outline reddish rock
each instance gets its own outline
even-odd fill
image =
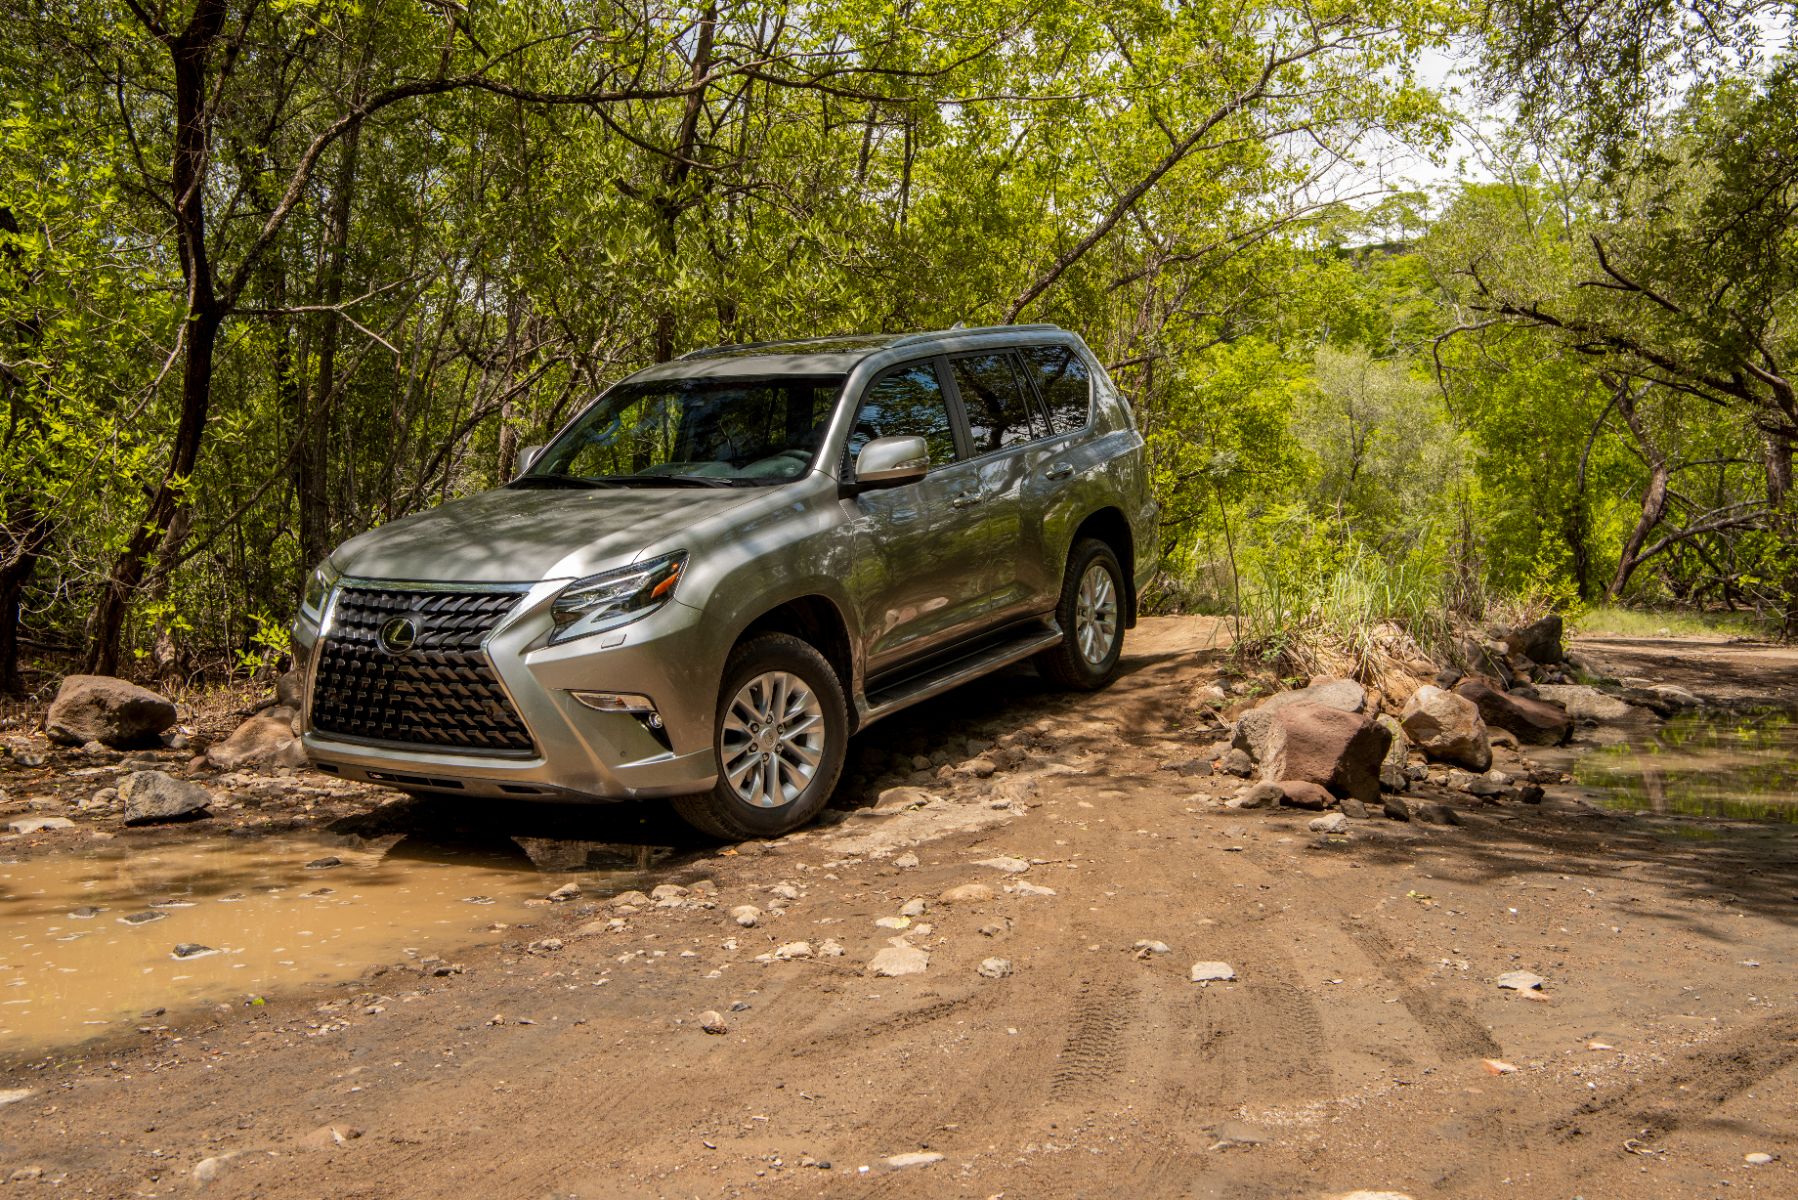
[[[1265,708],[1251,711],[1238,722],[1236,745],[1255,759],[1261,780],[1284,784],[1289,781],[1314,783],[1339,796],[1352,796],[1365,802],[1378,801],[1380,766],[1390,744],[1391,733],[1364,715],[1312,703],[1291,703],[1268,712]]]
[[[1282,793],[1282,802],[1288,806],[1312,810],[1322,810],[1331,806],[1335,798],[1328,790],[1319,784],[1304,780],[1289,780],[1280,780],[1277,784]]]
[[[1424,686],[1417,691],[1407,703],[1401,716],[1401,725],[1408,738],[1430,758],[1456,764],[1482,773],[1491,767],[1491,751],[1486,727],[1479,710],[1472,700],[1433,686]]]
[[[156,745],[161,734],[175,724],[177,713],[174,704],[152,691],[110,676],[72,675],[64,678],[46,716],[46,733],[52,741],[77,746],[96,741],[115,748],[127,749]]]
[[[1478,678],[1468,678],[1456,685],[1454,693],[1473,702],[1486,725],[1512,733],[1520,742],[1535,745],[1560,745],[1571,736],[1573,724],[1565,710],[1554,704],[1507,693]]]

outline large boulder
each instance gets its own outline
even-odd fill
[[[223,742],[208,748],[205,758],[210,765],[225,770],[279,766],[302,766],[306,761],[303,748],[294,736],[291,715],[282,716],[274,709],[270,715],[254,716],[245,721]]]
[[[298,710],[303,705],[305,690],[305,672],[297,667],[281,675],[276,682],[276,704]]]
[[[1565,657],[1563,642],[1563,620],[1559,614],[1551,613],[1536,621],[1503,631],[1501,638],[1510,653],[1520,655],[1538,664],[1551,665],[1562,663]]]
[[[119,786],[118,793],[124,804],[124,824],[135,825],[194,819],[208,815],[207,810],[213,798],[209,790],[193,782],[177,779],[159,771],[140,771],[127,776]]]
[[[1510,732],[1521,742],[1534,745],[1560,745],[1570,738],[1574,724],[1565,710],[1554,704],[1505,692],[1480,679],[1468,678],[1456,685],[1454,693],[1475,703],[1481,717],[1488,726]]]
[[[1378,799],[1380,766],[1390,744],[1390,733],[1367,716],[1320,704],[1300,702],[1253,710],[1238,721],[1235,746],[1253,758],[1261,780],[1272,782],[1299,781],[1319,784],[1339,796],[1351,796],[1369,803]]]
[[[1364,688],[1354,680],[1320,676],[1312,679],[1306,688],[1278,693],[1257,706],[1257,711],[1276,712],[1293,704],[1314,704],[1351,713],[1362,713],[1368,709],[1368,697]]]
[[[1483,772],[1491,766],[1491,750],[1487,730],[1478,708],[1471,699],[1427,685],[1418,689],[1404,707],[1400,720],[1405,734],[1426,756]]]
[[[155,692],[110,676],[72,675],[64,678],[46,716],[46,734],[54,741],[69,745],[84,745],[95,740],[114,748],[128,749],[156,745],[162,733],[174,725],[178,715],[174,704]]]

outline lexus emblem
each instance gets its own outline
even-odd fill
[[[420,632],[417,621],[412,616],[402,616],[389,619],[382,626],[378,635],[378,641],[382,649],[391,654],[402,654],[410,650],[416,643]]]

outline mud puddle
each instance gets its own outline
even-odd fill
[[[1706,713],[1677,717],[1662,724],[1628,732],[1624,740],[1584,751],[1568,767],[1577,783],[1591,791],[1608,806],[1632,811],[1798,823],[1798,728],[1788,714],[1772,713],[1755,715]]]
[[[263,995],[319,981],[354,977],[371,965],[452,952],[498,936],[504,927],[541,915],[545,894],[566,881],[579,881],[591,895],[648,884],[670,863],[667,847],[613,844],[554,838],[452,835],[227,839],[156,847],[119,845],[88,854],[0,863],[0,1056],[39,1050],[142,1024],[148,1012],[201,1002],[251,1003]]]

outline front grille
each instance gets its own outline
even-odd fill
[[[318,644],[310,717],[314,730],[363,740],[488,754],[515,755],[532,753],[534,744],[480,645],[488,633],[519,601],[517,592],[344,589],[337,596],[330,632]],[[408,617],[416,636],[402,650],[383,644],[382,630],[391,620]]]

